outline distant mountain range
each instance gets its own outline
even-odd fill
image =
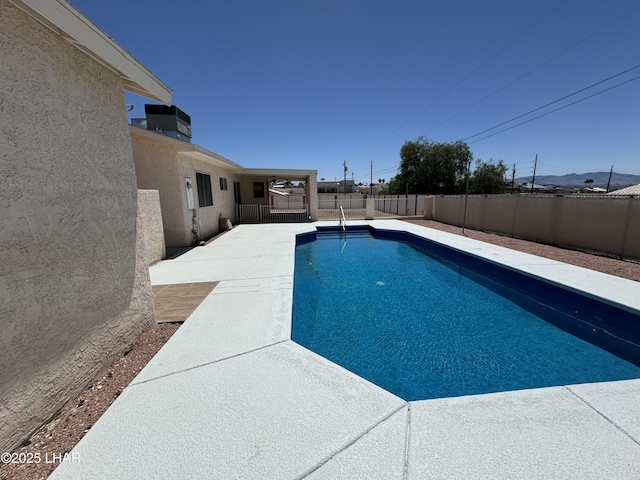
[[[592,179],[595,181],[588,186],[606,188],[609,177],[609,171],[606,172],[592,172],[581,174],[549,175],[536,175],[535,179],[535,183],[539,185],[551,185],[569,188],[574,188],[585,187],[585,179]],[[624,174],[613,172],[610,184],[610,189],[617,189],[627,187],[633,185],[640,184],[640,175]],[[532,182],[532,176],[527,177],[519,177],[514,180],[518,183]]]

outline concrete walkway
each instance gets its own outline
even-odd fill
[[[240,225],[207,246],[194,249],[177,259],[161,262],[150,269],[153,285],[220,281],[210,294],[74,449],[78,461],[61,464],[50,479],[235,479],[406,479],[449,478],[640,479],[640,380],[587,384],[414,402],[403,400],[290,341],[295,234],[315,229],[313,224]],[[399,221],[371,221],[377,228],[404,229],[535,274],[542,274],[640,311],[640,284]]]

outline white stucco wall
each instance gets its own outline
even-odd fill
[[[184,156],[179,153],[178,158],[179,175],[182,177],[191,177],[194,183],[194,198],[198,236],[200,240],[205,240],[213,236],[219,232],[219,218],[229,218],[235,223],[235,207],[233,189],[233,182],[238,179],[232,171]],[[204,207],[198,207],[198,196],[196,182],[196,172],[211,175],[211,185],[213,200],[213,205]],[[220,178],[227,178],[227,190],[220,190]]]
[[[248,204],[269,205],[269,182],[273,176],[267,177],[266,175],[260,176],[245,175],[240,179],[241,198],[243,204]],[[254,197],[253,183],[260,183],[264,185],[264,197],[260,198]]]
[[[135,127],[131,127],[131,134],[138,185],[139,189],[154,189],[159,191],[166,247],[180,247],[192,245],[197,241],[192,231],[193,225],[193,210],[188,209],[185,177],[192,180],[195,212],[199,239],[204,240],[216,234],[219,230],[219,217],[228,218],[235,222],[235,208],[233,188],[233,182],[238,180],[233,170],[192,158],[180,151],[176,144],[179,140],[168,139],[160,134],[141,132]],[[213,206],[199,207],[196,180],[196,172],[210,175],[213,199]],[[227,191],[220,190],[220,176],[227,179]]]
[[[141,236],[136,236],[136,180],[126,118],[122,81],[118,75],[94,61],[5,0],[0,0],[0,211],[0,420],[0,452],[15,447],[82,389],[107,364],[153,322],[153,303]]]
[[[142,227],[142,233],[144,240],[148,266],[160,261],[166,257],[166,251],[159,193],[157,190],[138,190],[138,210]]]

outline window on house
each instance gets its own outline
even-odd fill
[[[228,190],[227,181],[227,179],[222,177],[219,179],[220,185],[220,189],[221,191],[225,191]]]
[[[211,185],[211,176],[207,174],[197,173],[196,171],[196,179],[198,195],[199,205],[200,207],[204,207],[213,205],[213,201]]]
[[[262,182],[253,182],[253,197],[256,198],[265,198],[265,184]]]

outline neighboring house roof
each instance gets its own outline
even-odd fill
[[[608,193],[608,195],[640,195],[640,184],[635,185],[631,186],[621,189]]]
[[[557,189],[557,187],[537,184],[533,183],[533,189],[536,190],[541,190],[552,191]],[[520,184],[520,188],[522,189],[526,189],[531,190],[532,186],[532,184],[528,182],[524,182]]]
[[[342,186],[343,183],[345,183],[343,179],[339,181],[323,181],[325,182],[319,181],[318,183],[318,187],[331,187]],[[347,181],[346,179],[346,185],[349,186],[355,186],[355,181],[353,180],[348,179]]]
[[[125,89],[148,98],[170,105],[173,91],[130,55],[112,39],[69,3],[63,0],[9,0],[16,6],[21,9],[64,39],[72,45],[119,75],[123,82]]]

